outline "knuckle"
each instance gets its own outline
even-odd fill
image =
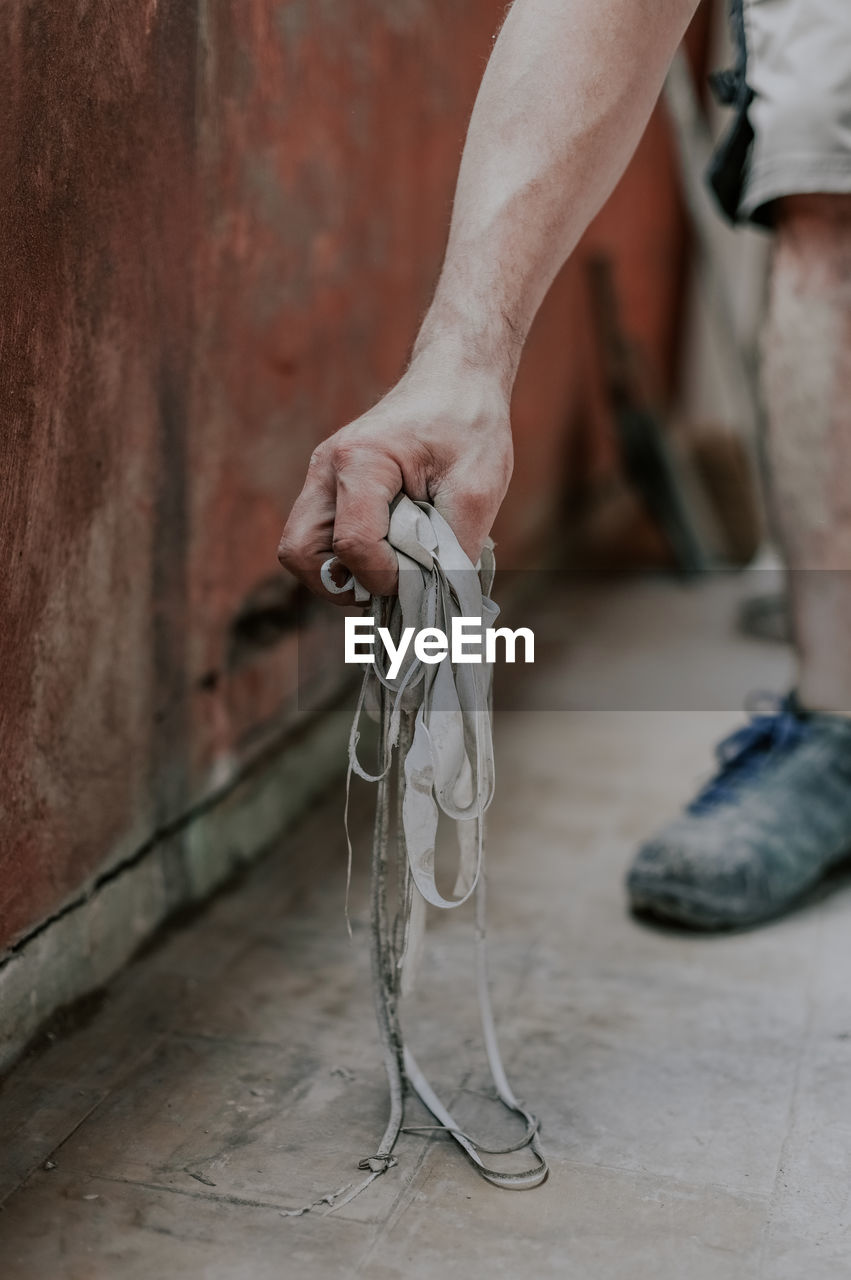
[[[333,551],[343,564],[348,564],[350,560],[358,560],[363,553],[366,545],[366,540],[355,530],[348,530],[334,535],[332,546]]]
[[[308,470],[313,471],[324,466],[328,460],[329,452],[329,446],[328,441],[323,441],[312,450],[308,465]]]
[[[293,571],[297,562],[299,549],[297,544],[292,537],[284,533],[280,540],[277,551],[277,557],[282,566]]]
[[[349,469],[363,458],[365,450],[363,443],[344,439],[337,439],[333,445],[331,457],[331,463],[336,471]]]

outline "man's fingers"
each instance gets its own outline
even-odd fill
[[[510,436],[508,446],[500,437],[464,455],[462,465],[439,466],[418,447],[414,448],[397,433],[393,450],[361,435],[352,435],[350,428],[325,442],[314,452],[305,485],[289,516],[279,550],[281,563],[320,596],[345,606],[354,603],[354,591],[333,595],[321,581],[321,568],[333,556],[371,595],[393,595],[398,587],[398,559],[387,541],[391,502],[403,491],[415,498],[424,498],[436,480],[430,498],[453,529],[461,545],[473,563],[477,561],[507,487],[511,469]],[[345,581],[345,573],[338,572],[333,576],[338,585]]]
[[[398,582],[398,567],[396,557],[386,539],[389,527],[390,504],[402,487],[402,477],[397,465],[390,459],[376,454],[357,451],[339,458],[336,467],[336,509],[333,532],[333,553],[365,588],[375,595],[389,595],[396,593]]]
[[[322,565],[333,556],[372,594],[393,594],[397,586],[397,561],[385,538],[388,532],[390,503],[402,487],[400,468],[390,459],[367,447],[344,447],[325,444],[315,450],[303,489],[291,511],[277,552],[280,563],[320,596],[344,607],[353,604],[353,591],[335,595],[329,592],[321,580]],[[336,571],[333,577],[340,585],[346,576]]]
[[[337,598],[330,596],[321,582],[320,573],[322,564],[333,555],[332,547],[335,507],[333,470],[319,447],[313,455],[304,486],[291,511],[283,532],[278,549],[278,558],[281,564],[319,595],[343,604],[352,603],[349,595]]]

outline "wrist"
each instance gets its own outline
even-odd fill
[[[511,437],[510,412],[511,386],[502,369],[489,362],[480,364],[471,357],[466,343],[444,335],[417,345],[407,370],[400,381],[387,397],[388,403],[400,395],[409,401],[412,396],[418,410],[436,423],[452,422],[458,430],[491,436],[495,444],[503,436]]]
[[[413,348],[411,366],[437,365],[466,377],[477,377],[499,389],[507,402],[510,398],[525,337],[498,308],[496,314],[484,315],[445,300],[438,295],[427,313]]]

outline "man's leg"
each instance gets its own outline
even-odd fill
[[[719,772],[678,819],[640,849],[627,878],[633,908],[697,927],[712,929],[762,922],[792,905],[833,866],[851,852],[851,195],[786,196],[776,204],[776,238],[768,312],[763,343],[763,388],[767,413],[766,442],[770,503],[789,571],[799,668],[797,694],[769,713],[758,715],[719,748]]]
[[[788,567],[798,663],[798,699],[805,709],[851,716],[851,196],[820,194],[788,197],[777,202],[776,233],[768,311],[763,341],[763,391],[767,416],[766,448],[772,515]]]
[[[735,0],[735,29],[739,53],[733,85],[738,111],[713,167],[713,181],[728,213],[772,228],[775,237],[772,284],[763,344],[763,387],[767,413],[766,443],[771,507],[788,566],[799,663],[796,692],[772,707],[764,707],[718,748],[718,771],[681,815],[640,848],[627,877],[633,908],[708,929],[759,923],[791,907],[832,867],[851,853],[851,372],[851,4],[846,0]]]

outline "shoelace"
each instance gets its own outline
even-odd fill
[[[725,738],[716,749],[719,771],[698,794],[687,809],[690,814],[699,816],[721,805],[734,801],[742,784],[759,771],[768,759],[797,746],[806,737],[806,721],[797,713],[792,699],[761,694],[759,705],[767,708],[764,712],[755,708],[748,723]]]
[[[397,1161],[392,1151],[403,1128],[405,1080],[432,1114],[437,1124],[404,1131],[444,1130],[463,1149],[482,1177],[495,1186],[518,1190],[539,1185],[549,1175],[536,1118],[516,1099],[506,1076],[498,1046],[488,986],[485,918],[484,815],[494,793],[494,762],[491,729],[491,668],[486,664],[425,664],[410,652],[393,680],[379,658],[366,669],[350,736],[346,812],[350,881],[352,852],[348,831],[348,789],[353,773],[378,785],[371,871],[372,974],[376,1012],[390,1092],[390,1116],[377,1151],[358,1165],[368,1176],[354,1188],[331,1194],[329,1212],[349,1202]],[[443,910],[459,906],[474,895],[477,990],[485,1048],[498,1100],[525,1123],[524,1136],[505,1148],[489,1149],[462,1130],[434,1091],[404,1041],[399,1018],[399,1003],[413,986],[424,931],[426,902]],[[402,497],[392,509],[388,538],[399,562],[399,596],[371,600],[376,626],[387,626],[396,644],[404,627],[438,627],[449,635],[453,617],[480,618],[484,628],[493,624],[499,611],[489,598],[495,570],[492,543],[484,549],[478,572],[459,545],[449,525],[432,506]],[[453,896],[439,892],[435,877],[435,842],[441,812],[456,824],[459,856]],[[378,722],[380,743],[378,773],[368,774],[357,757],[361,716],[365,707]],[[490,1166],[482,1157],[526,1150],[535,1158],[528,1169],[511,1174]],[[353,579],[336,586],[333,560],[323,567],[323,582],[337,593],[353,588],[361,601],[367,593]],[[388,902],[391,816],[395,789],[395,904]]]

